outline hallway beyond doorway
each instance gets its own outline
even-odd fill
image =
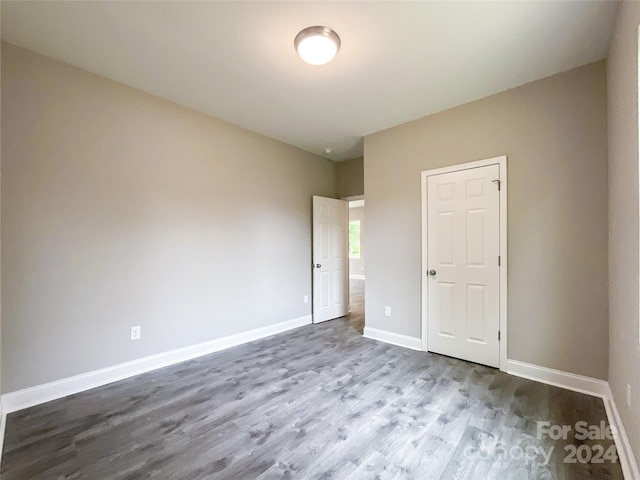
[[[349,325],[359,332],[362,336],[364,329],[364,302],[365,280],[349,278],[349,297],[350,295],[349,307],[350,313],[345,317]]]

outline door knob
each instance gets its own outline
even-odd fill
[[[321,264],[316,264],[316,268],[321,268]]]
[[[432,270],[434,269],[430,270],[427,273],[429,274],[427,275],[434,276],[436,275],[436,270]]]

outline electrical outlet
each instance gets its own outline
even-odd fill
[[[391,307],[389,306],[385,306],[384,311],[384,315],[388,317],[391,317]]]
[[[630,409],[632,401],[631,388],[630,384],[627,384],[626,387],[626,401],[627,407],[629,407]]]
[[[304,295],[303,300],[305,304],[308,304],[309,302],[309,297],[308,295]]]
[[[131,340],[139,340],[141,337],[141,327],[139,326],[134,326],[132,327],[131,328]]]

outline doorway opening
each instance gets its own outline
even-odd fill
[[[349,206],[348,231],[349,239],[349,314],[347,318],[348,322],[361,334],[363,334],[364,326],[364,306],[365,284],[365,250],[364,246],[365,226],[365,201],[363,197],[347,199]]]
[[[484,160],[422,172],[422,349],[506,370],[507,362],[507,171],[506,155]]]

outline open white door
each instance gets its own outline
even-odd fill
[[[318,323],[347,315],[348,308],[348,203],[344,201],[317,196],[313,196],[313,322]]]
[[[500,184],[500,173],[499,164],[484,166],[427,176],[427,264],[426,280],[427,284],[428,350],[434,352],[495,367],[500,365]]]

